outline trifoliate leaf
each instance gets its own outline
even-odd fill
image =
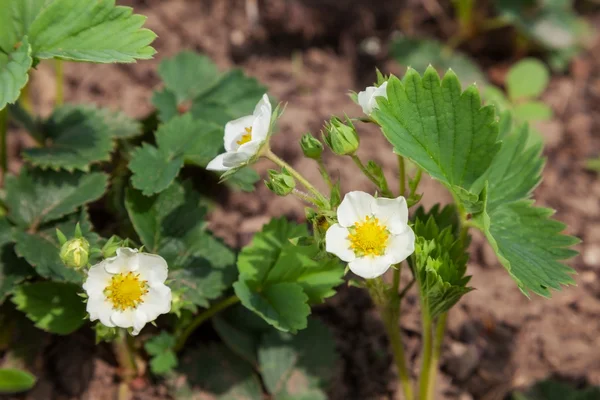
[[[578,242],[577,238],[561,234],[566,225],[551,219],[552,210],[533,206],[533,201],[528,200],[533,190],[540,180],[543,161],[540,156],[541,145],[526,147],[528,136],[527,125],[504,138],[503,145],[483,179],[487,180],[486,200],[484,210],[474,216],[474,223],[483,231],[499,259],[516,282],[523,293],[527,295],[530,291],[543,296],[550,296],[550,289],[560,289],[560,284],[573,284],[573,270],[560,262],[576,255],[577,252],[568,248]]]
[[[307,303],[308,297],[304,292],[301,286],[295,283],[280,283],[268,286],[259,292],[252,289],[243,281],[237,281],[233,286],[236,294],[243,305],[260,316],[268,323],[280,330],[294,333],[307,327],[307,318],[310,313],[310,308]]]
[[[469,85],[473,83],[477,83],[482,84],[486,82],[485,74],[473,60],[465,54],[445,46],[439,41],[428,39],[422,39],[406,37],[401,37],[394,40],[391,44],[390,52],[397,62],[403,65],[414,69],[422,73],[431,65],[437,69],[443,70],[452,69],[457,75],[461,77],[463,83]]]
[[[73,237],[74,235],[77,223],[79,223],[83,235],[92,247],[98,243],[99,237],[91,231],[92,227],[85,210],[83,210],[79,213],[73,214],[60,220],[45,225],[35,233],[22,231],[18,230],[14,232],[15,250],[18,256],[24,258],[35,270],[40,276],[57,281],[63,281],[77,283],[81,283],[82,279],[82,274],[71,268],[66,267],[59,256],[61,246],[56,236],[56,229],[60,230],[68,237]]]
[[[0,371],[0,394],[12,394],[26,391],[32,388],[36,382],[36,377],[28,372],[22,370],[3,368]]]
[[[158,72],[167,89],[174,94],[178,102],[182,102],[193,99],[197,96],[205,92],[213,86],[219,80],[219,72],[216,66],[211,59],[207,56],[187,51],[179,52],[175,57],[169,59],[165,59],[159,64]]]
[[[49,332],[64,335],[68,334],[76,330],[83,325],[86,314],[86,308],[82,298],[77,294],[82,291],[80,286],[68,283],[52,282],[47,282],[37,282],[29,284],[23,284],[16,288],[12,300],[19,310],[25,313],[29,319],[33,321],[38,328]]]
[[[102,113],[93,107],[82,107],[69,105],[55,109],[52,115],[42,126],[42,133],[45,146],[26,149],[23,153],[23,157],[34,165],[42,168],[63,169],[70,171],[77,169],[85,171],[89,170],[90,164],[110,160],[110,154],[113,148],[112,139],[112,130],[106,123],[107,112]]]
[[[550,73],[547,67],[539,60],[531,58],[527,58],[512,66],[508,72],[506,79],[506,85],[509,96],[512,101],[516,101],[520,99],[531,99],[539,97],[547,87],[550,77]]]
[[[239,356],[252,365],[258,365],[257,353],[258,341],[258,335],[254,334],[247,329],[236,320],[232,322],[218,315],[211,320],[215,329],[225,344],[234,352]],[[248,311],[249,315],[253,315]]]
[[[133,173],[132,182],[134,187],[141,190],[148,196],[160,192],[168,187],[175,178],[183,165],[184,161],[201,166],[206,166],[210,160],[218,154],[222,146],[222,130],[219,126],[199,120],[194,120],[190,114],[172,118],[165,124],[160,126],[156,133],[157,148],[146,143],[134,152],[129,166]]]
[[[184,289],[183,298],[194,310],[196,306],[208,307],[208,300],[217,298],[230,286],[235,277],[235,256],[232,250],[205,229],[205,209],[201,206],[199,196],[187,185],[173,183],[168,189],[152,197],[146,197],[141,192],[130,189],[126,195],[126,207],[134,227],[147,251],[158,254],[165,258],[169,265],[170,279],[174,280],[171,286],[174,290]]]
[[[211,344],[187,351],[180,361],[179,372],[183,373],[186,377],[188,387],[187,394],[193,393],[196,388],[210,392],[217,400],[234,400],[238,399],[251,400],[262,400],[263,396],[260,381],[250,365],[239,358],[224,345]]]
[[[20,227],[27,228],[37,227],[41,224],[60,218],[77,210],[77,208],[101,197],[106,189],[107,183],[107,176],[102,173],[90,173],[86,174],[78,172],[74,173],[22,169],[19,176],[9,175],[6,179],[6,204],[9,210],[8,218]]]
[[[144,348],[148,354],[152,356],[150,362],[150,366],[153,373],[159,375],[167,374],[177,367],[178,362],[177,357],[173,349],[174,349],[176,342],[176,338],[172,335],[165,331],[162,331],[161,333],[153,337],[144,343]]]
[[[513,113],[515,118],[521,121],[545,121],[551,119],[553,114],[552,109],[544,103],[537,101],[531,101],[515,105],[513,109]]]
[[[415,70],[409,69],[402,82],[394,76],[389,79],[387,89],[388,99],[378,98],[379,110],[374,111],[373,116],[381,126],[384,134],[394,147],[395,152],[412,160],[433,177],[446,185],[457,196],[465,197],[466,190],[475,200],[481,191],[471,190],[472,185],[488,168],[494,155],[498,152],[501,143],[497,142],[498,128],[493,107],[489,106],[482,107],[477,89],[472,86],[462,93],[458,79],[452,71],[448,71],[441,81],[434,68],[428,68],[422,78]]]
[[[3,48],[2,43],[4,42],[0,39],[0,111],[9,103],[13,103],[19,98],[21,90],[26,84],[29,77],[28,72],[32,65],[31,49],[26,36],[19,43],[12,43],[17,46]],[[2,6],[2,1],[0,1],[0,9],[5,10]],[[2,36],[2,27],[0,27],[0,37]],[[2,25],[2,16],[0,16],[0,25]]]
[[[1,218],[0,221],[0,306],[8,295],[19,283],[35,274],[31,266],[21,259],[15,254],[12,233],[12,229],[6,218]]]
[[[273,331],[264,334],[258,349],[259,366],[262,378],[268,391],[277,399],[311,399],[315,400],[328,398],[322,390],[326,389],[331,378],[336,357],[334,341],[331,332],[319,320],[309,319],[308,327],[296,335],[292,335],[288,333]]]
[[[150,59],[156,51],[150,45],[156,36],[153,32],[141,28],[146,18],[140,15],[134,15],[130,7],[115,6],[115,0],[0,0],[0,9],[4,10],[0,16],[0,49],[0,53],[10,54],[24,36],[28,36],[32,51],[32,56],[36,59],[58,58],[67,60],[105,63],[120,62],[133,62],[137,59]]]

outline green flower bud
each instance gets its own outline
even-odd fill
[[[336,117],[333,117],[326,126],[323,135],[324,140],[334,153],[341,155],[351,155],[355,153],[358,148],[360,141],[355,128],[351,121],[347,118],[345,123]]]
[[[268,170],[270,180],[264,182],[271,191],[280,196],[286,196],[292,192],[296,185],[295,180],[288,171],[284,168],[281,172],[274,170]]]
[[[300,145],[305,156],[312,159],[316,160],[320,159],[322,153],[324,148],[322,143],[311,134],[307,133],[301,138]]]
[[[112,257],[116,255],[116,250],[119,248],[124,247],[128,247],[126,243],[119,238],[118,236],[114,235],[106,242],[106,243],[101,250],[103,258],[108,258]]]
[[[62,245],[60,252],[60,258],[66,266],[77,269],[87,266],[89,257],[90,247],[88,242],[85,238],[81,237],[69,240]]]

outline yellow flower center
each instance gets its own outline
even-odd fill
[[[105,288],[104,293],[107,299],[113,304],[113,308],[122,311],[136,308],[143,300],[143,296],[148,293],[147,287],[148,289],[147,281],[139,279],[139,274],[128,272],[115,275],[112,278],[109,285]]]
[[[356,222],[353,227],[350,228],[350,233],[348,237],[350,244],[350,248],[354,251],[357,256],[380,256],[384,254],[390,234],[386,227],[378,222],[380,221],[376,217],[367,216],[364,221]]]
[[[246,133],[242,135],[241,139],[236,142],[240,146],[251,141],[252,139],[252,127],[249,127],[245,128]]]

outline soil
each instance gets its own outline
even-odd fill
[[[538,204],[556,209],[556,218],[568,224],[567,232],[583,239],[577,247],[582,254],[569,263],[578,271],[577,285],[553,294],[553,298],[526,297],[522,294],[479,234],[474,237],[468,270],[476,290],[466,296],[450,314],[436,399],[467,399],[500,400],[516,388],[524,388],[543,378],[556,377],[580,384],[600,385],[600,214],[600,176],[584,169],[584,160],[600,153],[600,41],[595,40],[590,48],[574,60],[567,74],[554,76],[544,98],[556,113],[553,119],[538,128],[545,134],[547,164],[542,185],[534,192]],[[297,142],[304,132],[318,133],[324,121],[332,115],[359,115],[359,108],[347,97],[348,90],[358,90],[374,80],[374,65],[387,72],[401,72],[399,66],[387,59],[384,41],[400,23],[402,11],[411,10],[412,29],[432,22],[437,1],[388,2],[383,0],[338,2],[333,0],[191,1],[130,0],[118,2],[135,7],[135,11],[148,16],[147,27],[158,33],[156,59],[132,65],[66,64],[66,99],[71,102],[89,102],[123,111],[134,117],[143,117],[152,111],[150,100],[153,91],[160,83],[155,70],[161,59],[190,48],[210,55],[222,69],[238,66],[268,86],[270,94],[288,104],[273,145],[274,151],[319,184],[320,178],[312,161],[303,159]],[[396,374],[381,321],[367,295],[361,290],[346,287],[314,312],[334,330],[340,358],[329,394],[331,399],[401,399],[395,378]],[[243,246],[270,217],[283,215],[301,222],[304,217],[303,206],[292,198],[277,197],[259,184],[256,193],[230,193],[211,215],[210,228],[232,246]],[[28,397],[32,399],[73,398],[101,400],[114,398],[117,388],[114,363],[107,349],[93,350],[95,346],[76,336],[53,346],[73,350],[73,346],[80,346],[95,357],[75,362],[78,384],[60,382],[48,375]],[[361,125],[361,158],[379,161],[389,178],[396,177],[396,159],[384,137],[374,127]],[[413,375],[418,375],[420,336],[418,304],[414,293],[407,295],[400,321]],[[42,64],[33,76],[33,96],[38,111],[47,115],[52,107],[54,94],[51,65]],[[328,155],[324,158],[328,167],[343,183],[343,191],[373,189],[357,171],[351,161]],[[134,385],[136,399],[167,399],[164,385],[141,380]],[[451,200],[443,188],[429,179],[421,185],[426,206]],[[500,83],[511,58],[489,64],[489,53],[481,55],[490,78]],[[51,368],[64,368],[60,357],[48,357]],[[376,46],[367,53],[362,45],[367,37]],[[12,135],[13,151],[18,151],[21,136]],[[270,165],[261,162],[256,167],[263,174]],[[11,168],[17,170],[19,163],[13,153]],[[599,19],[592,15],[589,20],[597,27]]]

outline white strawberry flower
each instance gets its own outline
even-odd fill
[[[224,130],[224,146],[226,152],[219,155],[209,162],[206,168],[209,170],[220,171],[225,171],[242,165],[257,154],[268,137],[271,121],[272,107],[267,95],[265,93],[256,106],[253,114],[236,119],[227,123]]]
[[[408,209],[405,199],[401,196],[394,199],[382,198],[375,198],[366,192],[354,191],[346,194],[337,211],[338,222],[330,227],[326,233],[326,251],[334,254],[342,260],[348,262],[350,270],[357,275],[367,279],[375,278],[385,273],[391,266],[404,260],[414,252],[415,240],[414,233],[408,223]]]
[[[378,87],[374,86],[369,86],[363,91],[359,92],[357,97],[358,103],[362,108],[363,112],[367,115],[369,115],[377,108],[377,104],[376,97],[383,97],[387,99],[387,80]]]
[[[88,275],[83,287],[87,294],[87,310],[91,321],[99,320],[104,325],[108,327],[133,328],[132,334],[137,335],[146,323],[153,321],[160,315],[170,312],[172,298],[171,289],[165,285],[168,272],[167,262],[161,256],[145,253],[140,253],[137,249],[119,248],[116,252],[116,256],[106,259],[90,268]]]

